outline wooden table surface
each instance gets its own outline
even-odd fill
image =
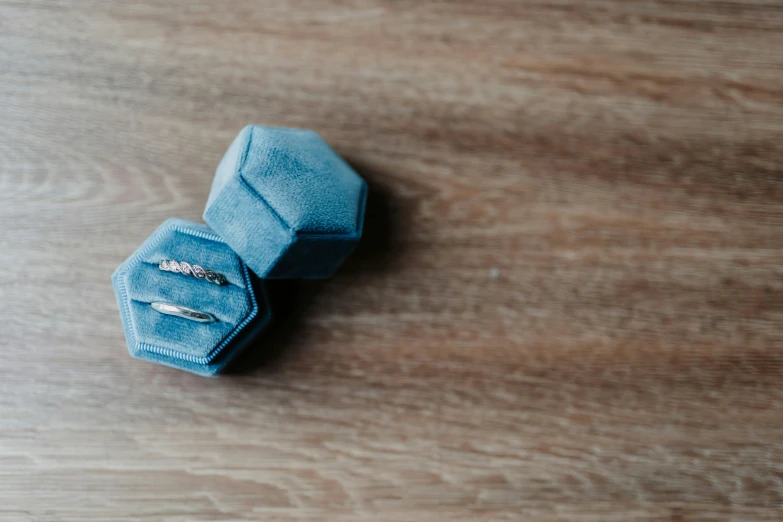
[[[208,521],[275,520],[406,521],[770,521],[783,519],[783,5],[777,1],[624,0],[481,1],[297,0],[288,2],[0,0],[0,520],[6,521]],[[247,123],[314,128],[366,177],[371,191],[363,245],[333,279],[322,283],[272,283],[277,321],[224,378],[209,380],[128,357],[109,274],[167,217],[200,220],[216,164],[236,133]]]

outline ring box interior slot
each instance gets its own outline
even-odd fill
[[[116,270],[112,278],[129,349],[132,356],[203,375],[217,375],[266,325],[272,316],[262,280],[293,278],[317,279],[330,277],[356,246],[362,233],[367,191],[365,182],[317,133],[307,130],[252,126],[244,127],[230,146],[217,168],[204,213],[205,225],[179,219],[169,219],[160,226],[131,257]],[[220,286],[196,276],[160,270],[159,263],[164,259],[196,265],[223,275],[228,281]],[[216,316],[217,322],[203,323],[158,312],[149,305],[155,301],[182,306]]]

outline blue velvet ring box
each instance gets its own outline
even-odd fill
[[[166,220],[113,275],[112,279],[130,352],[133,356],[203,375],[218,374],[269,322],[271,313],[261,278],[324,278],[332,275],[354,248],[361,236],[367,191],[364,181],[314,131],[248,126],[239,133],[218,166],[204,215],[209,226],[178,219]],[[160,270],[158,264],[164,259],[196,264],[225,276],[227,284],[219,285],[188,275]],[[218,319],[208,324],[160,313],[149,305],[156,301],[176,304],[211,314]]]
[[[244,346],[251,336],[261,330],[269,321],[271,314],[262,282],[253,280],[247,267],[231,248],[207,226],[178,219],[170,219],[163,223],[138,250],[115,271],[112,278],[130,353],[135,357],[182,369],[203,375],[213,375],[221,370]],[[218,285],[192,276],[160,270],[158,265],[162,259],[190,262],[223,275],[228,282]],[[153,301],[177,304],[211,314],[217,318],[217,322],[206,324],[156,312],[150,305]]]

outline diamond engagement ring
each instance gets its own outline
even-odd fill
[[[174,260],[169,260],[165,259],[160,261],[158,266],[160,270],[194,276],[200,279],[205,279],[209,282],[219,285],[225,284],[227,281],[224,276],[210,270],[205,269],[199,265],[192,265],[187,262],[178,262]]]
[[[162,314],[174,316],[202,323],[213,323],[218,321],[214,315],[205,312],[201,312],[184,306],[169,303],[159,302],[153,302],[149,304],[153,309]]]

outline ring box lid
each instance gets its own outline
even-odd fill
[[[362,234],[367,188],[362,178],[316,133],[310,130],[267,127],[251,125],[244,128],[235,139],[218,165],[203,217],[206,222],[242,259],[261,278],[325,278],[331,276],[355,247]]]

